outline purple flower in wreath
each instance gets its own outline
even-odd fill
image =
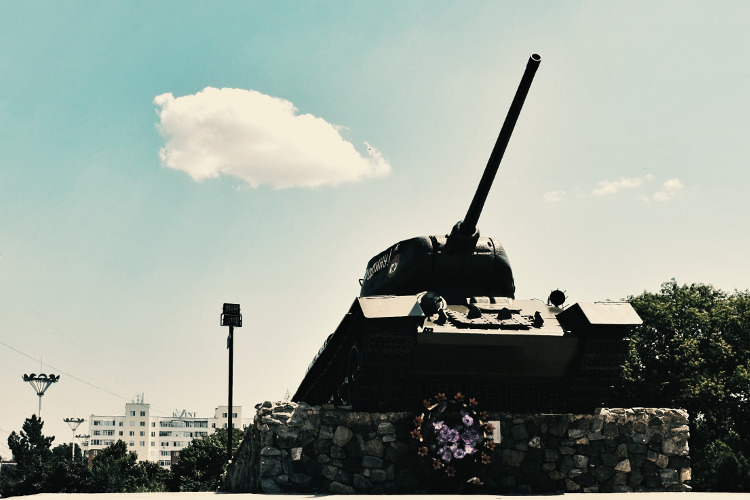
[[[474,446],[480,438],[479,434],[475,430],[467,429],[462,432],[460,438],[468,445]]]
[[[457,442],[459,438],[459,433],[455,430],[447,427],[442,430],[441,431],[441,437],[442,437],[448,442],[455,443]]]
[[[474,398],[465,403],[463,394],[458,393],[454,399],[448,400],[442,392],[424,402],[426,411],[415,420],[416,429],[412,432],[420,442],[418,452],[420,456],[430,460],[435,470],[441,470],[450,476],[456,475],[456,468],[462,469],[474,467],[482,463],[488,463],[489,459],[483,451],[491,449],[493,444],[485,435],[488,430],[488,425],[485,418],[475,410],[477,404]],[[450,468],[452,473],[448,474]]]
[[[438,433],[438,441],[440,444],[444,444],[449,441],[449,438],[451,434],[452,430],[447,426],[443,426]]]

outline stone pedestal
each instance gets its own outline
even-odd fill
[[[493,452],[492,461],[484,470],[483,485],[472,490],[487,493],[620,492],[633,491],[689,491],[690,472],[688,417],[683,409],[629,408],[625,409],[601,409],[592,414],[520,414],[490,413],[490,420],[499,423],[499,441]],[[230,492],[369,494],[396,493],[422,493],[434,491],[438,486],[421,462],[410,434],[416,413],[399,412],[373,413],[354,412],[331,405],[315,406],[287,402],[277,403],[266,402],[259,406],[254,425],[248,428],[241,445],[225,477],[223,489]],[[463,485],[440,481],[441,490],[470,491]]]

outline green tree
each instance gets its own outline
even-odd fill
[[[89,491],[89,486],[91,474],[87,462],[79,457],[72,461],[69,452],[62,457],[57,457],[53,455],[52,465],[46,479],[47,491],[61,493],[85,493]],[[70,447],[68,444],[67,448],[69,451]]]
[[[51,451],[54,460],[56,461],[71,460],[71,443],[64,443],[54,447]],[[79,445],[75,443],[74,460],[79,461],[83,459],[82,451]]]
[[[663,284],[659,293],[645,293],[628,299],[644,321],[633,333],[629,354],[623,373],[625,404],[641,406],[669,406],[685,408],[689,412],[691,421],[691,453],[693,469],[693,484],[697,489],[713,491],[750,491],[750,361],[750,293],[746,291],[729,294],[705,284],[679,285],[673,280]]]
[[[138,467],[137,472],[137,485],[138,491],[151,492],[163,492],[168,491],[168,486],[172,481],[172,475],[170,470],[165,469],[157,463],[149,461],[145,461],[137,464]]]
[[[177,491],[215,491],[219,488],[222,475],[225,471],[227,460],[227,447],[228,433],[226,429],[218,429],[215,433],[194,440],[180,452],[179,460],[173,463],[171,467],[173,479],[172,490]],[[233,453],[237,450],[243,433],[235,429],[232,434],[232,445]]]
[[[18,495],[28,495],[48,491],[46,482],[51,466],[51,455],[50,447],[55,436],[48,437],[42,434],[43,421],[34,414],[30,418],[26,419],[19,434],[13,431],[8,438],[8,445],[16,460],[16,467],[6,470],[0,480],[0,494],[4,497]]]
[[[100,451],[93,460],[91,471],[91,478],[89,488],[91,492],[126,493],[154,491],[166,491],[166,487],[170,479],[170,472],[151,462],[137,462],[137,453],[128,450],[125,441],[119,440]]]

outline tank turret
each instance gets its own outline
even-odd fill
[[[456,223],[449,235],[416,237],[399,242],[372,258],[368,263],[361,285],[360,296],[417,294],[428,289],[450,300],[474,296],[496,296],[514,298],[515,288],[511,267],[507,256],[501,244],[492,238],[480,237],[477,224],[487,197],[541,59],[539,55],[533,54],[529,59],[525,71],[464,220]]]
[[[612,385],[616,380],[627,349],[629,328],[641,322],[629,303],[578,303],[564,309],[565,293],[553,291],[547,304],[537,300],[516,300],[512,270],[504,249],[496,239],[480,236],[476,225],[541,58],[534,53],[530,59],[466,216],[446,236],[422,236],[400,241],[368,261],[359,295],[335,332],[329,336],[313,360],[292,400],[316,404],[330,402],[352,405],[356,410],[411,410],[424,398],[439,392],[461,392],[481,399],[486,408],[507,411],[570,411],[591,410],[606,403],[613,396]]]

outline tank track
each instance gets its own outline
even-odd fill
[[[350,402],[355,409],[370,410],[391,409],[393,401],[404,401],[406,384],[416,341],[416,329],[411,318],[390,318],[384,319],[369,320],[361,324],[357,337],[352,344],[352,351],[356,351],[356,366],[349,369],[353,382],[348,390]]]

